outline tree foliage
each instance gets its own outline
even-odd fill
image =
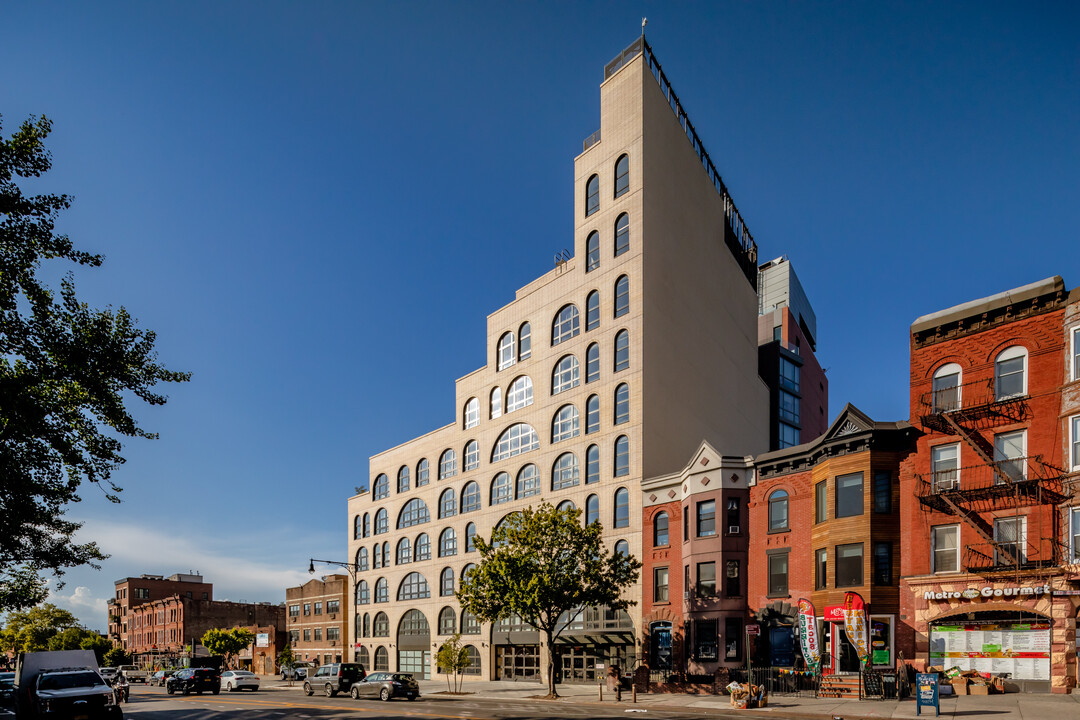
[[[457,595],[462,607],[484,621],[493,622],[516,615],[543,634],[549,658],[547,672],[549,695],[557,698],[554,681],[554,642],[568,624],[588,606],[606,606],[614,611],[621,611],[635,603],[623,596],[623,591],[637,580],[641,563],[635,558],[615,552],[604,553],[601,523],[582,524],[579,509],[558,510],[546,502],[534,508],[530,507],[508,517],[495,529],[489,542],[477,536],[475,543],[482,560],[465,578]]]
[[[120,645],[107,650],[104,655],[101,664],[102,667],[116,667],[120,665],[131,664],[131,655],[124,650]]]
[[[6,616],[3,629],[0,633],[0,649],[16,653],[41,651],[57,649],[78,649],[80,641],[88,634],[94,634],[83,628],[72,613],[49,603],[45,603],[24,611],[12,611]]]
[[[448,690],[452,692],[460,692],[462,672],[470,665],[471,657],[467,646],[462,644],[460,632],[455,634],[441,644],[437,652],[436,657],[437,666],[446,676],[448,684]],[[451,680],[452,676],[455,684],[451,688]]]
[[[238,655],[240,651],[251,645],[255,639],[255,634],[243,628],[234,628],[230,630],[218,629],[210,629],[201,638],[201,644],[214,655],[222,655],[225,659],[228,667],[230,659]]]
[[[95,542],[75,543],[72,537],[81,525],[65,517],[67,505],[80,500],[79,489],[84,482],[98,486],[109,500],[117,502],[120,489],[110,480],[113,469],[123,463],[121,437],[156,437],[140,427],[126,406],[132,397],[154,406],[166,403],[166,397],[153,390],[158,383],[187,381],[190,375],[168,370],[157,362],[154,332],[139,329],[125,308],[98,310],[77,299],[72,274],[66,275],[55,291],[39,277],[47,261],[65,261],[75,266],[100,267],[103,256],[76,249],[68,236],[54,232],[57,217],[72,204],[70,196],[53,194],[25,195],[18,181],[42,177],[51,167],[51,156],[43,145],[52,128],[48,118],[30,118],[7,140],[0,133],[0,479],[0,610],[28,608],[47,596],[42,572],[62,576],[65,569],[94,564],[105,557]]]

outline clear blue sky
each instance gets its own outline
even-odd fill
[[[187,2],[5,3],[0,30],[0,109],[7,134],[30,113],[52,117],[54,169],[38,187],[76,197],[60,226],[83,248],[107,255],[105,267],[76,276],[82,296],[96,304],[122,304],[157,334],[160,356],[170,367],[193,372],[192,383],[169,388],[170,404],[137,413],[161,440],[132,442],[117,477],[125,504],[111,507],[93,487],[71,512],[113,556],[100,572],[76,571],[53,599],[101,630],[113,580],[130,575],[201,570],[221,598],[280,602],[286,585],[306,578],[307,558],[345,559],[347,497],[367,479],[367,457],[453,420],[453,380],[485,364],[485,316],[512,299],[515,289],[550,269],[555,251],[572,247],[572,160],[598,125],[602,67],[637,36],[644,15],[649,39],[759,244],[761,259],[789,255],[818,314],[820,359],[831,380],[831,415],[850,400],[879,421],[907,418],[908,325],[922,314],[1057,274],[1076,285],[1080,219],[1080,6],[1072,2],[614,2],[414,3]]]

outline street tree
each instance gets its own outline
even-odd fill
[[[461,643],[461,633],[456,633],[451,637],[443,642],[437,651],[436,658],[437,667],[446,675],[449,692],[460,692],[462,673],[470,665],[471,657],[468,648]],[[451,688],[451,677],[453,677],[454,684]]]
[[[622,611],[635,603],[623,596],[623,591],[637,580],[641,563],[636,558],[616,552],[607,553],[602,542],[602,525],[598,522],[583,525],[579,508],[560,510],[545,502],[536,507],[530,507],[506,517],[493,531],[490,541],[477,536],[475,544],[481,558],[478,566],[467,574],[457,595],[463,609],[483,621],[494,622],[515,615],[541,632],[548,656],[547,674],[548,698],[558,697],[555,687],[555,641],[569,624],[589,606],[606,606],[614,611]]]
[[[79,643],[88,631],[83,628],[72,613],[49,603],[44,603],[28,610],[9,612],[6,617],[3,629],[0,633],[0,649],[16,653],[42,651],[52,649],[79,649]],[[69,647],[50,647],[50,643],[63,642],[63,640],[53,641],[58,636],[62,636],[69,631],[73,631],[66,637],[74,643]]]
[[[122,665],[131,664],[131,655],[124,650],[121,646],[115,646],[105,652],[101,665],[103,667],[115,667]]]
[[[72,204],[69,195],[24,193],[20,183],[38,185],[53,161],[44,143],[52,128],[49,119],[30,117],[9,139],[0,134],[0,473],[5,491],[0,494],[0,610],[22,610],[46,599],[45,572],[61,578],[66,569],[95,564],[105,557],[95,542],[75,542],[73,536],[82,524],[66,518],[67,505],[80,500],[79,489],[85,483],[96,485],[110,501],[119,502],[120,489],[110,480],[112,471],[123,462],[121,438],[156,438],[139,425],[127,407],[135,398],[151,405],[163,405],[167,398],[154,390],[159,383],[187,381],[190,374],[168,370],[157,361],[154,332],[140,328],[124,307],[95,309],[78,299],[70,270],[54,289],[41,277],[58,275],[54,261],[89,269],[102,265],[103,256],[77,249],[67,236],[54,231],[59,214]]]
[[[243,628],[234,628],[230,630],[218,629],[210,629],[201,637],[201,644],[214,655],[220,655],[225,658],[226,666],[231,667],[230,658],[234,658],[244,649],[251,645],[255,638],[255,634]]]

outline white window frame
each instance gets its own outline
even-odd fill
[[[460,514],[478,511],[482,508],[482,497],[480,488],[478,482],[471,481],[462,488],[459,504],[459,510]]]
[[[942,490],[953,490],[961,488],[960,455],[960,443],[951,443],[931,447],[931,472],[932,486],[935,492]],[[952,468],[938,469],[938,466],[942,459],[937,456],[947,449],[955,452],[954,461],[956,465]],[[938,473],[950,472],[950,470],[956,474],[951,484],[946,486],[947,481],[938,479]]]
[[[1028,350],[1022,346],[1012,346],[999,353],[995,359],[995,400],[1005,400],[1018,397],[1022,397],[1028,394]],[[1001,370],[1001,363],[1022,358],[1022,369],[1019,371],[1022,377],[1022,386],[1019,392],[1003,395],[999,393],[999,389],[1002,377]],[[1010,375],[1016,374],[1014,370]]]
[[[528,406],[533,403],[533,384],[530,377],[524,375],[515,379],[510,386],[507,393],[506,412],[508,414],[517,410]]]
[[[496,419],[502,416],[502,392],[500,387],[494,387],[490,394],[490,415],[491,419]]]
[[[994,452],[993,459],[995,463],[1002,463],[1012,460],[1019,460],[1019,477],[1013,477],[1014,482],[1027,479],[1027,464],[1023,461],[1027,456],[1026,430],[994,434]],[[1006,454],[1005,449],[1005,443],[1015,440],[1018,435],[1020,439],[1020,454],[1014,457]],[[995,484],[1001,484],[1001,480],[995,472],[994,480]]]
[[[519,423],[509,427],[498,439],[492,457],[492,462],[497,462],[539,448],[539,439],[534,427],[525,423]]]
[[[438,479],[441,480],[455,476],[457,474],[456,453],[452,448],[445,450],[440,457],[439,466],[439,472]]]
[[[1080,563],[1080,507],[1070,507],[1069,512],[1067,531],[1069,534],[1069,542],[1071,561],[1073,563]]]
[[[1069,359],[1070,357],[1070,376],[1072,381],[1080,380],[1080,324],[1070,329],[1070,339],[1071,345]]]
[[[939,412],[938,401],[938,393],[952,388],[951,387],[939,388],[934,387],[937,381],[955,375],[956,377],[956,396],[951,406],[948,407],[942,406],[941,411],[956,410],[962,408],[962,396],[963,374],[961,366],[955,363],[949,363],[937,369],[934,373],[932,380],[931,395],[933,408],[935,412]]]
[[[553,322],[552,331],[552,338],[551,345],[554,346],[577,336],[580,332],[580,322],[578,308],[573,304],[569,304],[560,309]]]
[[[562,392],[572,389],[580,384],[580,367],[575,355],[566,355],[558,361],[554,369],[552,377],[552,395],[556,395]]]
[[[1026,563],[1027,551],[1027,520],[1026,516],[1008,516],[1004,517],[995,518],[993,524],[993,537],[996,543],[1011,544],[1018,546],[1020,564]],[[1005,541],[1001,536],[999,530],[1005,523],[1019,523],[1019,527],[1014,541]],[[995,549],[995,564],[1011,564],[1007,558],[998,557]]]
[[[514,332],[506,332],[501,336],[498,344],[497,357],[497,370],[500,371],[512,366],[516,363],[516,338]]]
[[[464,411],[464,425],[465,429],[470,429],[479,425],[480,420],[479,403],[478,399],[474,397],[469,399],[466,403]]]
[[[513,481],[509,473],[504,471],[497,474],[492,482],[489,505],[495,505],[510,502],[513,498]]]
[[[580,433],[580,418],[575,406],[571,405],[565,405],[558,410],[552,424],[552,444],[577,437]]]
[[[1080,414],[1069,418],[1069,445],[1067,449],[1068,457],[1068,464],[1073,472],[1080,470]]]
[[[467,472],[478,468],[480,464],[480,458],[479,445],[476,440],[471,440],[465,446],[463,454],[463,471]]]
[[[525,322],[519,327],[518,350],[518,360],[522,361],[531,357],[531,323]]]
[[[552,473],[552,491],[559,490],[580,485],[580,475],[579,466],[575,453],[569,452],[559,456],[553,466]]]
[[[940,525],[931,527],[931,571],[935,574],[949,574],[961,572],[960,561],[960,524],[954,524]],[[940,570],[937,567],[938,563],[937,560],[939,548],[937,546],[937,531],[941,531],[950,530],[954,531],[955,544],[953,548],[941,548],[941,550],[946,551],[952,550],[955,560],[955,568]]]

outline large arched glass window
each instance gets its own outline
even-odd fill
[[[552,474],[552,490],[556,490],[576,486],[580,483],[578,462],[576,456],[572,453],[564,453],[558,457],[553,467]]]
[[[501,417],[503,411],[502,408],[502,392],[500,387],[494,387],[490,394],[490,419],[496,419]]]
[[[625,488],[620,488],[615,491],[614,500],[613,528],[623,528],[629,526],[629,515],[630,511],[629,502],[629,491]]]
[[[576,510],[576,505],[570,500],[565,500],[560,502],[556,508],[560,513],[561,511]]]
[[[591,494],[586,498],[585,513],[585,524],[588,525],[599,521],[600,504],[598,495]]]
[[[466,404],[463,412],[465,429],[469,429],[478,426],[480,421],[480,409],[478,399],[474,397],[469,399]]]
[[[400,493],[407,492],[410,488],[410,472],[408,466],[403,466],[399,468],[397,479],[397,492]]]
[[[417,572],[411,572],[406,575],[398,589],[397,598],[399,601],[429,598],[430,594],[429,586],[424,576]]]
[[[586,484],[598,483],[600,479],[600,453],[598,445],[591,445],[587,448],[586,455]]]
[[[465,534],[465,546],[466,544],[465,553],[476,552],[475,541],[476,532],[477,532],[475,523],[470,522],[466,525]]]
[[[370,590],[368,582],[365,580],[361,580],[356,587],[356,603],[359,605],[365,605],[370,603]]]
[[[429,560],[431,556],[430,543],[429,536],[425,533],[421,533],[417,538],[414,547],[414,556],[416,561],[420,561]]]
[[[629,335],[627,330],[621,330],[616,334],[614,346],[615,353],[614,362],[614,371],[617,372],[629,368],[630,363],[629,342]]]
[[[629,552],[629,546],[627,540],[620,540],[615,543],[615,553],[624,557],[628,557],[630,553]]]
[[[510,386],[507,395],[507,405],[506,412],[509,413],[525,407],[532,404],[533,400],[533,385],[531,379],[527,376],[520,376],[513,381]]]
[[[388,583],[386,578],[379,578],[376,582],[374,596],[374,603],[388,603],[389,601]]]
[[[396,552],[396,565],[412,563],[412,552],[410,539],[406,537],[407,538],[401,538],[398,542]]]
[[[576,358],[572,355],[567,355],[560,359],[553,370],[552,379],[552,395],[558,394],[565,391],[578,386],[580,382],[579,369],[579,364]]]
[[[600,263],[600,236],[598,232],[592,230],[587,237],[586,242],[586,266],[585,271],[589,272],[599,267]]]
[[[493,451],[492,458],[493,463],[539,448],[539,439],[537,433],[529,424],[519,423],[509,427],[499,438]]]
[[[500,338],[497,351],[497,369],[501,371],[513,365],[516,361],[516,344],[515,337],[513,332],[506,332]]]
[[[439,480],[446,479],[455,476],[457,472],[456,465],[456,452],[452,449],[446,449],[440,457],[439,472]]]
[[[629,300],[630,296],[629,289],[629,280],[627,276],[623,275],[618,278],[615,284],[615,294],[614,317],[617,318],[629,313]]]
[[[357,550],[355,563],[359,572],[367,571],[369,568],[369,553],[367,547],[362,547]]]
[[[628,192],[629,186],[629,175],[630,173],[628,156],[624,154],[617,159],[615,166],[614,198],[618,198]]]
[[[466,445],[464,449],[464,465],[463,469],[466,473],[479,467],[480,459],[479,445],[477,441],[471,440]]]
[[[474,645],[465,645],[462,652],[467,659],[467,664],[462,671],[462,675],[473,675],[478,676],[482,674],[482,662],[480,653]]]
[[[585,217],[590,216],[598,210],[599,206],[599,176],[594,174],[588,180],[586,184],[585,203]]]
[[[461,492],[460,510],[462,514],[470,512],[477,511],[481,508],[481,495],[478,483],[474,481],[471,481],[464,486]]]
[[[932,382],[933,407],[935,412],[940,413],[960,409],[961,397],[962,369],[957,363],[949,363],[939,368],[934,374]]]
[[[372,499],[375,500],[383,499],[389,497],[389,480],[385,474],[379,474],[373,484]]]
[[[454,609],[450,607],[446,607],[441,610],[439,615],[438,632],[439,635],[452,635],[456,633],[457,626],[456,621],[456,614]]]
[[[615,225],[615,230],[614,253],[616,257],[628,251],[630,245],[629,222],[628,214],[623,213],[618,216]]]
[[[587,399],[586,406],[586,422],[585,433],[588,434],[599,432],[600,428],[600,403],[598,395],[592,395]]]
[[[373,627],[373,637],[389,637],[389,619],[385,612],[380,611],[374,616]],[[376,650],[376,657],[377,659],[379,654]],[[385,648],[381,648],[385,652]]]
[[[512,499],[513,487],[509,473],[501,472],[496,475],[491,484],[490,501],[491,506],[508,502]]]
[[[531,326],[529,322],[524,322],[519,329],[519,340],[518,359],[523,360],[528,359],[531,355]]]
[[[661,511],[653,518],[653,529],[654,533],[653,544],[657,547],[667,546],[669,543],[669,517],[667,512]]]
[[[449,557],[457,554],[457,544],[456,533],[453,528],[447,528],[440,534],[439,545],[439,557]]]
[[[427,507],[423,500],[419,498],[413,498],[405,505],[399,515],[397,522],[397,529],[401,529],[428,522],[430,521],[430,515]]]
[[[480,624],[475,615],[464,610],[462,610],[461,617],[461,635],[478,635],[481,633]]]
[[[578,335],[580,331],[578,308],[574,305],[570,304],[560,308],[553,321],[551,346],[555,346]]]
[[[377,512],[375,516],[375,524],[374,531],[375,535],[389,532],[388,514],[386,510],[381,508]]]
[[[995,400],[1003,400],[1022,396],[1027,394],[1027,362],[1028,354],[1025,348],[1017,345],[1006,349],[999,353],[995,360]]]
[[[590,383],[599,379],[600,375],[600,348],[598,343],[593,343],[588,346],[586,354],[586,375],[585,382]]]
[[[600,296],[598,291],[594,290],[587,295],[586,302],[586,331],[592,330],[598,327],[600,322]]]
[[[615,450],[614,477],[628,476],[630,472],[629,463],[629,440],[627,436],[623,435],[616,439],[614,448]]]
[[[788,493],[783,490],[776,490],[768,497],[768,526],[770,532],[786,530],[789,529],[789,498]]]
[[[441,519],[452,517],[457,514],[456,496],[453,489],[446,489],[440,494],[438,516]]]
[[[467,580],[470,573],[478,567],[475,563],[467,563],[463,568],[460,574],[461,581],[463,582]]]
[[[516,482],[516,495],[517,499],[526,498],[540,494],[541,490],[541,482],[540,473],[537,467],[530,463],[522,467],[518,474]]]
[[[416,487],[426,486],[429,482],[430,476],[429,464],[428,460],[425,458],[419,461],[417,468],[417,476]]]
[[[580,432],[579,417],[578,410],[572,405],[565,405],[558,410],[552,421],[552,444],[578,436]]]
[[[455,582],[456,578],[453,568],[447,567],[440,572],[440,596],[450,596],[454,595],[455,589]]]
[[[629,393],[629,386],[625,383],[621,383],[616,389],[614,396],[615,404],[613,420],[615,425],[626,423],[629,421],[630,410]]]
[[[389,656],[387,648],[383,646],[380,646],[375,649],[374,656],[374,671],[385,672],[389,671]],[[385,636],[389,638],[389,627],[387,622],[387,628]]]

